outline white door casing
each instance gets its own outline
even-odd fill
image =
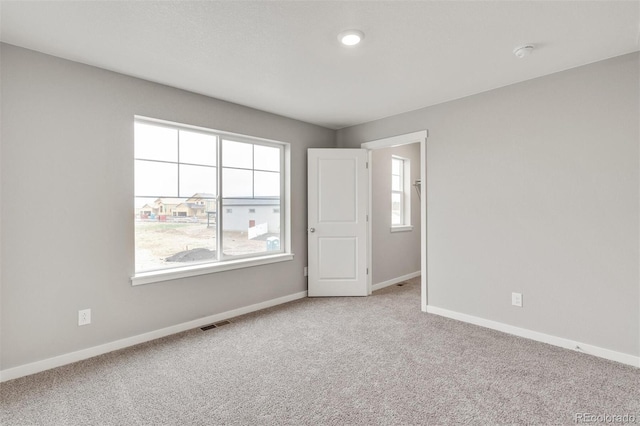
[[[337,296],[367,296],[369,292],[367,276],[367,229],[369,182],[367,167],[367,149],[308,149],[308,297]]]
[[[428,129],[416,132],[389,137],[368,142],[361,144],[361,147],[369,151],[382,148],[386,148],[414,143],[420,143],[420,178],[422,183],[420,188],[421,194],[420,200],[421,246],[421,311],[427,312],[428,299],[427,248],[427,204],[426,187],[427,183],[426,174],[426,147],[429,134]],[[371,219],[370,217],[369,228],[369,237],[371,234]],[[369,168],[369,172],[374,174],[373,168]],[[368,274],[371,278],[371,269]],[[375,265],[370,264],[370,267],[375,267]],[[371,249],[368,254],[371,255]],[[371,262],[371,257],[368,261]]]

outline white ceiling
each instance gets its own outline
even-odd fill
[[[55,2],[1,1],[1,38],[4,42],[96,66],[335,129],[405,112],[619,55],[640,50],[640,1],[265,1],[113,1]],[[336,34],[352,27],[364,31],[365,39],[358,48],[341,47]],[[511,50],[527,42],[537,46],[530,58],[516,59]]]

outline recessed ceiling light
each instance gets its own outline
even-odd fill
[[[514,55],[519,58],[523,58],[530,55],[534,49],[534,45],[526,45],[515,48],[513,51]]]
[[[349,30],[341,32],[338,36],[338,39],[343,45],[348,46],[354,46],[360,43],[364,37],[364,33],[359,30]]]

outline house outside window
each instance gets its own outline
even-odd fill
[[[392,156],[391,161],[391,222],[392,230],[408,230],[411,226],[411,213],[410,172],[410,160],[402,157]]]
[[[238,260],[249,260],[281,253],[288,253],[285,231],[288,227],[288,210],[283,208],[289,195],[286,191],[288,144],[145,118],[136,117],[134,128],[135,211],[135,275],[184,269],[192,266],[238,264]],[[273,240],[279,241],[274,251]],[[253,211],[250,222],[248,211]]]

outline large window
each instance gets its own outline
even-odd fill
[[[285,168],[286,144],[147,119],[136,118],[135,123],[135,254],[136,274],[202,265],[219,265],[229,261],[269,256],[287,251],[284,232],[287,219],[284,214]]]
[[[410,187],[410,165],[409,160],[401,157],[393,156],[391,159],[391,222],[392,228],[407,227],[411,226]]]

